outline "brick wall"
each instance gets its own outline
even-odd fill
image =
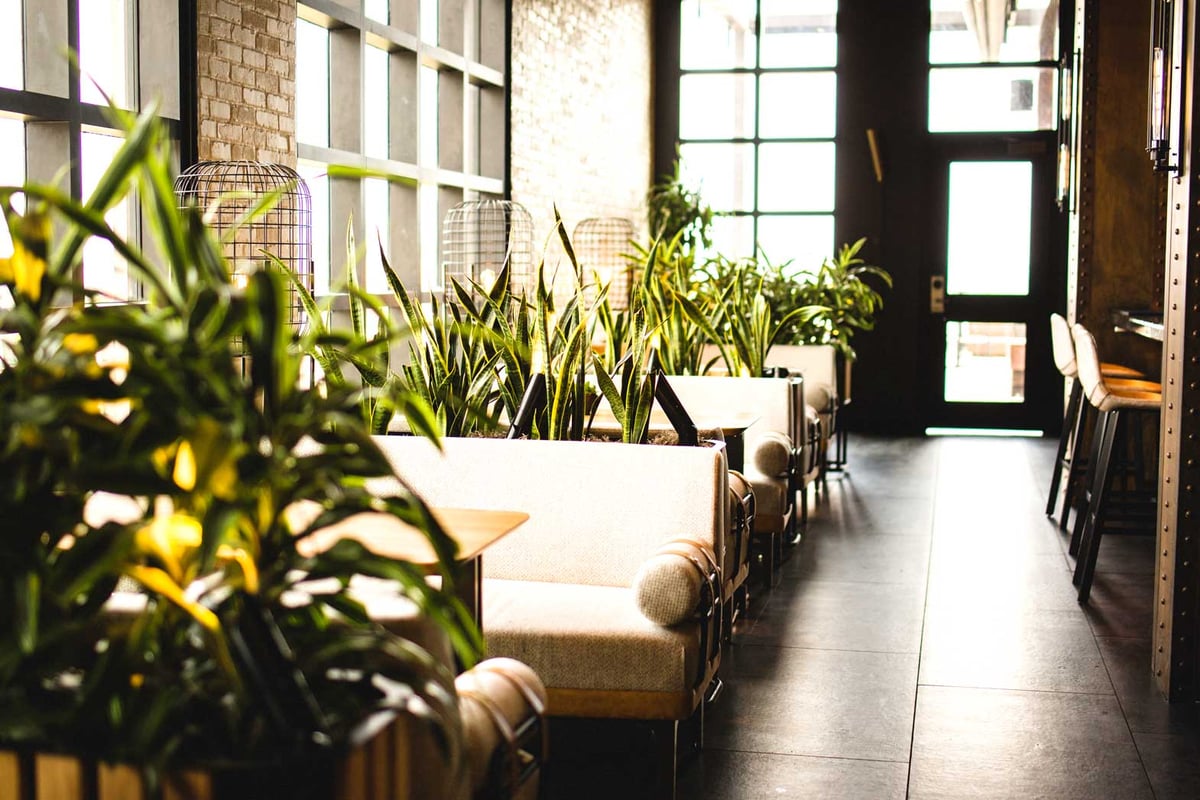
[[[619,216],[628,218],[639,231],[644,230],[644,196],[652,178],[652,1],[646,0],[513,0],[512,46],[511,181],[512,199],[526,206],[534,217],[535,254],[552,229],[555,202],[570,231],[586,217]]]
[[[295,167],[296,158],[295,133],[295,42],[296,0],[199,0],[197,19],[197,52],[199,156],[202,160],[253,160]]]

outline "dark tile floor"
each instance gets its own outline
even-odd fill
[[[1065,538],[1043,514],[1054,441],[977,438],[895,439],[853,437],[848,473],[831,479],[802,542],[784,565],[780,585],[757,596],[721,667],[726,689],[708,711],[705,750],[682,766],[678,795],[685,800],[746,800],[761,798],[1103,798],[1200,798],[1200,716],[1195,707],[1170,706],[1156,693],[1149,670],[1154,541],[1147,537],[1105,538],[1089,607],[1079,607],[1071,583]],[[642,797],[649,778],[646,732],[624,723],[606,728],[568,725],[554,732],[548,798]]]

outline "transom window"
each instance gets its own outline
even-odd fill
[[[1048,0],[982,0],[968,4],[957,0],[930,0],[929,71],[929,131],[937,132],[1037,131],[1054,129],[1057,121],[1058,3]]]
[[[757,244],[773,264],[790,260],[797,269],[812,269],[834,250],[837,83],[837,0],[682,0],[681,7],[679,136],[682,178],[721,214],[714,222],[714,250],[728,256],[752,255]]]

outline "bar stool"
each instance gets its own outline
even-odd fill
[[[1088,478],[1071,542],[1072,549],[1078,552],[1072,581],[1078,588],[1078,598],[1081,603],[1087,602],[1095,570],[1104,520],[1110,501],[1108,497],[1113,444],[1118,427],[1130,412],[1161,412],[1162,392],[1117,387],[1106,381],[1101,371],[1094,338],[1084,326],[1076,324],[1072,329],[1077,360],[1078,376],[1084,396],[1099,414],[1092,436],[1092,447],[1088,465]]]
[[[1046,516],[1053,517],[1057,502],[1063,468],[1068,472],[1059,527],[1065,531],[1079,478],[1085,466],[1083,458],[1083,436],[1086,426],[1087,410],[1082,401],[1082,391],[1078,376],[1075,347],[1069,323],[1061,314],[1051,313],[1050,321],[1053,358],[1059,371],[1070,383],[1070,392],[1061,432],[1046,505]],[[1146,377],[1136,369],[1105,362],[1100,364],[1101,375],[1115,388],[1161,391],[1161,386],[1156,383],[1138,380]]]

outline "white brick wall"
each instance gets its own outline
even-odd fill
[[[552,229],[555,202],[571,233],[578,222],[586,217],[621,216],[631,220],[638,231],[644,230],[644,196],[652,178],[652,3],[648,0],[513,0],[512,49],[511,187],[513,199],[526,206],[534,217],[534,250],[538,254]]]

